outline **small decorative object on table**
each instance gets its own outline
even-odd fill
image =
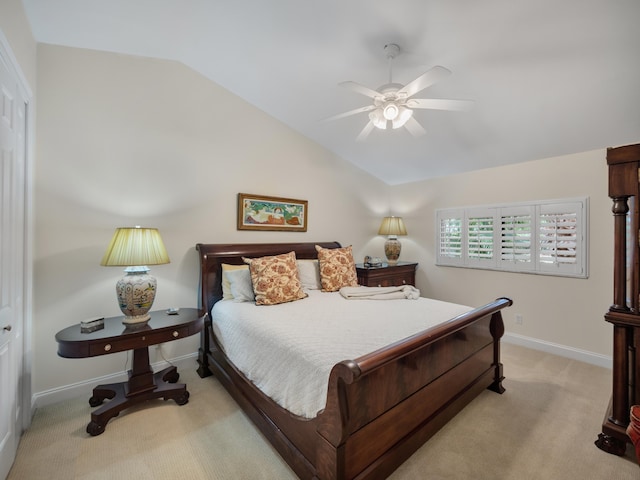
[[[364,266],[367,267],[375,267],[382,266],[382,260],[378,257],[365,256],[364,261]]]
[[[80,322],[81,333],[90,333],[104,328],[104,317],[95,317],[97,318],[88,319]]]
[[[393,265],[397,264],[401,250],[401,246],[400,242],[397,238],[398,235],[408,235],[402,218],[400,217],[389,216],[384,218],[378,232],[379,235],[387,235],[388,237],[384,247],[386,257],[389,265]]]

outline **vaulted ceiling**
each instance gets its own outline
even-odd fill
[[[391,185],[467,171],[631,143],[640,142],[640,0],[320,0],[22,0],[36,40],[40,42],[180,61],[346,160]],[[393,61],[392,80],[404,85],[436,65],[444,66],[454,73],[415,95],[420,98],[474,99],[472,111],[415,110],[414,117],[427,132],[416,138],[405,129],[373,130],[364,142],[355,141],[369,120],[366,112],[329,122],[321,122],[328,117],[371,104],[372,99],[337,85],[347,79],[374,89],[389,82],[389,63],[383,50],[387,43],[398,43],[402,52]]]

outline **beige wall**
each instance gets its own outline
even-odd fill
[[[21,0],[2,0],[0,3],[0,30],[7,39],[12,52],[20,66],[24,79],[32,90],[35,90],[36,80],[36,43],[31,31]]]
[[[403,239],[402,259],[414,259],[421,262],[417,282],[423,294],[449,301],[478,305],[499,296],[509,296],[515,304],[504,312],[506,332],[537,339],[541,341],[604,355],[611,355],[612,328],[602,317],[612,301],[613,255],[613,220],[607,188],[606,150],[598,150],[474,172],[394,187],[390,193],[395,211],[405,217],[409,236]],[[589,266],[590,274],[588,279],[568,278],[435,266],[435,209],[452,207],[578,197],[587,196],[590,202]],[[522,326],[515,323],[515,313],[523,314]]]
[[[155,308],[195,305],[197,284],[197,257],[193,246],[198,242],[229,242],[338,240],[354,246],[357,261],[365,254],[381,256],[384,239],[375,235],[381,218],[385,214],[403,215],[410,235],[403,238],[402,259],[419,261],[418,284],[424,295],[476,306],[500,296],[511,296],[516,304],[505,312],[507,332],[601,355],[611,355],[611,330],[602,317],[611,300],[612,253],[612,226],[604,149],[392,187],[384,185],[179,63],[47,45],[38,45],[38,129],[37,144],[34,339],[34,393],[125,370],[124,353],[77,361],[57,357],[54,332],[87,317],[119,315],[113,288],[121,270],[97,265],[116,226],[140,224],[159,227],[173,263],[152,268],[160,283]],[[439,267],[434,266],[434,212],[436,208],[573,197],[590,197],[590,278],[576,279]],[[251,232],[235,230],[237,192],[261,193],[309,200],[309,229],[307,233]],[[189,354],[197,347],[197,337],[164,344],[166,358]],[[523,314],[523,326],[514,324],[515,313]]]
[[[39,392],[126,369],[124,353],[77,361],[56,356],[55,332],[87,317],[119,315],[114,285],[122,269],[98,266],[115,227],[138,225],[159,227],[171,258],[171,264],[151,268],[159,287],[154,308],[195,306],[197,299],[198,261],[194,247],[197,242],[341,241],[344,245],[353,244],[358,256],[363,256],[359,250],[375,233],[363,226],[376,224],[387,205],[386,186],[179,63],[40,44],[38,48],[38,150],[35,189],[36,215],[34,313],[34,392]],[[236,231],[236,198],[239,191],[309,200],[309,220],[307,233]],[[164,345],[165,358],[189,354],[197,348],[197,336]]]

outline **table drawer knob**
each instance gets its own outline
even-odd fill
[[[177,338],[179,336],[179,332],[177,331],[173,331],[172,335],[173,335],[174,338]]]
[[[108,352],[108,350],[109,352],[112,348],[111,344],[107,344],[104,346],[104,350]]]

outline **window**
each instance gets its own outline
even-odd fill
[[[535,202],[510,205],[494,205],[456,209],[444,209],[436,211],[437,231],[437,265],[476,268],[587,278],[587,238],[588,198]]]

